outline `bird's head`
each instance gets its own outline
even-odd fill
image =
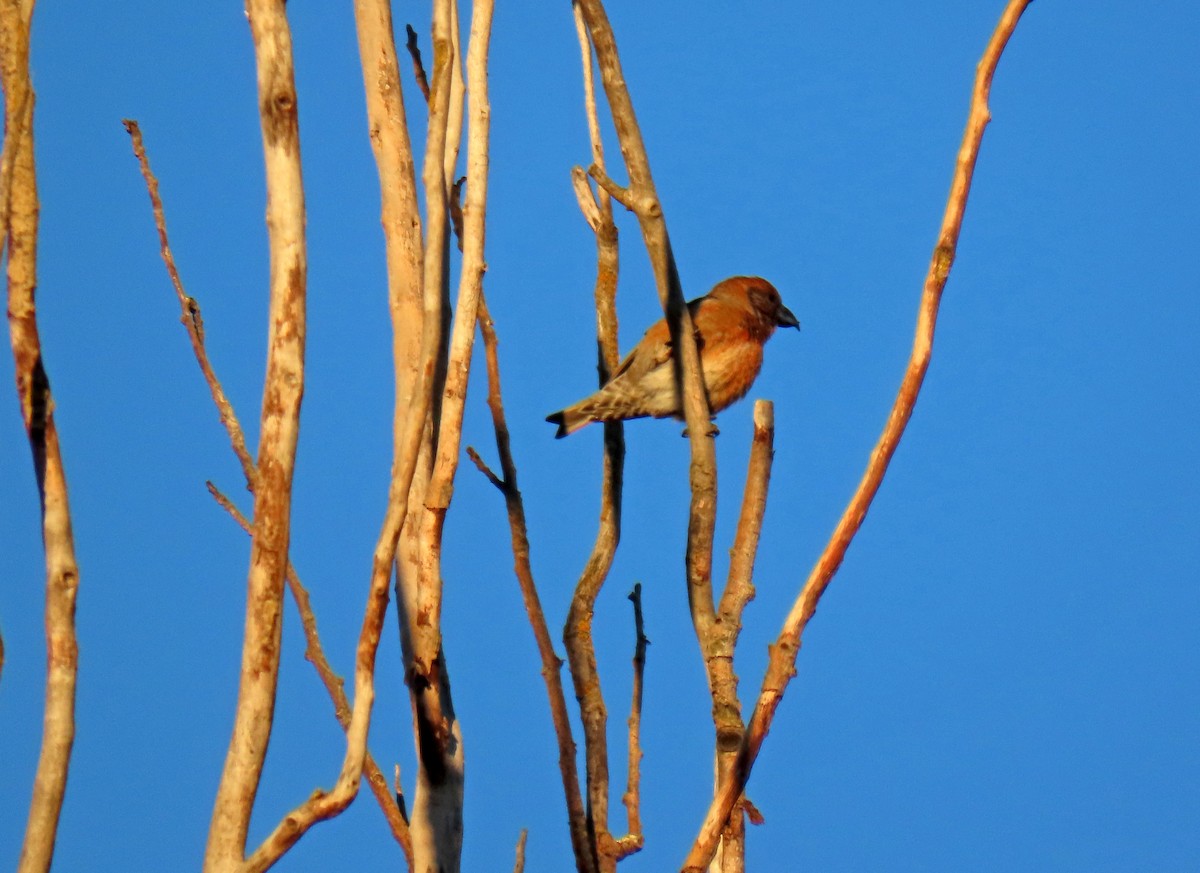
[[[760,277],[739,276],[727,279],[715,286],[709,296],[736,302],[748,308],[768,326],[770,332],[776,327],[787,327],[800,328],[800,323],[794,314],[783,304],[778,290],[768,281]]]

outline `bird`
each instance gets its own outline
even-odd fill
[[[694,329],[709,408],[714,416],[744,396],[761,370],[764,345],[778,327],[801,327],[798,319],[783,303],[777,289],[764,278],[753,276],[735,276],[719,282],[705,295],[687,303]],[[564,438],[593,422],[666,417],[684,418],[677,388],[670,333],[665,317],[653,324],[600,390],[545,418],[558,427],[555,438]]]

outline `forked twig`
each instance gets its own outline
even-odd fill
[[[701,643],[713,704],[713,716],[716,739],[716,792],[733,778],[744,729],[734,657],[745,607],[754,596],[753,571],[765,510],[773,457],[774,426],[773,405],[770,401],[756,400],[753,414],[754,430],[742,504],[732,548],[727,582],[721,597],[716,620]],[[741,873],[744,869],[744,820],[735,808],[725,827],[720,845],[718,867],[722,873]]]
[[[207,357],[198,303],[184,291],[170,245],[158,181],[150,166],[140,129],[136,121],[127,119],[123,122],[132,139],[134,151],[149,192],[163,259],[184,311],[181,320],[188,332],[199,365],[225,425],[234,451],[242,462],[248,490],[253,491],[257,468],[246,450],[241,427],[231,403],[227,400],[221,384]],[[298,608],[306,638],[306,659],[312,663],[331,698],[337,719],[345,730],[349,724],[351,711],[344,689],[344,680],[334,672],[323,652],[310,599],[290,561],[287,566],[286,581]],[[411,863],[412,847],[408,827],[378,766],[368,751],[364,766],[365,775],[394,837]],[[214,498],[248,534],[253,532],[250,523],[231,501],[208,481],[207,488]]]
[[[684,873],[699,873],[710,861],[725,823],[742,791],[794,669],[803,631],[864,519],[909,420],[929,364],[939,303],[954,259],[967,200],[984,130],[991,116],[987,101],[998,62],[1029,0],[1010,0],[983,54],[977,70],[968,118],[938,239],[923,288],[913,348],[907,368],[889,417],[869,460],[864,476],[795,602],[775,643],[770,648],[769,662],[755,708],[738,753],[733,779],[718,791],[683,866]]]
[[[587,791],[587,836],[582,854],[576,844],[576,861],[581,871],[611,871],[615,866],[617,857],[626,851],[610,833],[608,820],[609,786],[607,719],[592,636],[592,618],[597,597],[611,567],[620,535],[624,453],[623,424],[613,422],[604,424],[604,453],[599,527],[591,553],[577,583],[566,620],[563,637],[584,732]],[[577,168],[572,174],[581,209],[596,237],[597,263],[594,296],[597,316],[598,384],[605,385],[619,360],[615,299],[619,261],[618,239],[609,196],[602,190],[595,197]],[[581,9],[576,4],[574,12],[583,72],[584,100],[593,164],[603,166],[604,160],[597,109],[591,45]]]
[[[510,436],[503,405],[498,353],[498,339],[484,298],[480,296],[478,318],[484,344],[488,386],[488,405],[491,413],[502,474],[498,476],[484,462],[472,447],[467,450],[470,458],[504,496],[509,520],[515,573],[542,664],[541,672],[546,688],[559,754],[559,767],[564,790],[573,848],[577,859],[587,856],[588,844],[587,827],[576,762],[576,748],[561,677],[562,662],[556,654],[532,572],[524,503],[518,487],[516,466],[512,456]]]
[[[324,654],[309,593],[302,583],[295,568],[289,561],[286,582],[298,608],[306,640],[305,658],[314,666],[334,705],[335,716],[344,730],[348,729],[351,716],[350,704],[344,690],[344,679],[335,672]],[[412,860],[412,839],[399,802],[374,758],[368,750],[365,757],[364,774],[395,839],[405,854],[411,868]],[[247,534],[252,534],[252,524],[231,500],[210,481],[206,481],[206,487],[213,498]]]
[[[712,587],[712,555],[717,493],[716,459],[710,424],[710,413],[692,321],[685,302],[662,208],[652,177],[647,154],[619,58],[615,37],[601,0],[575,0],[581,11],[597,58],[602,80],[630,182],[627,192],[614,184],[599,166],[591,174],[613,197],[620,197],[636,214],[654,272],[660,301],[670,331],[676,384],[690,440],[689,484],[691,492],[685,565],[689,608],[697,638],[703,642],[716,618]]]

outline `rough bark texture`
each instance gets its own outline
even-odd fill
[[[79,579],[65,476],[54,415],[54,406],[38,330],[35,301],[38,221],[39,208],[34,157],[33,126],[34,96],[29,77],[29,50],[33,0],[4,0],[0,5],[0,73],[3,77],[5,133],[0,172],[0,206],[3,245],[7,247],[7,310],[19,404],[30,445],[41,506],[43,541],[46,569],[45,629],[47,646],[47,668],[42,740],[18,870],[22,873],[42,873],[50,869],[65,790],[75,730],[74,715],[78,652],[75,629],[75,606]]]
[[[214,807],[205,861],[205,871],[233,871],[243,864],[247,830],[271,731],[279,664],[283,589],[289,548],[291,490],[303,389],[304,361],[306,264],[304,202],[300,163],[298,112],[290,36],[283,0],[248,0],[246,8],[256,51],[259,102],[267,183],[267,220],[270,242],[270,293],[267,366],[262,407],[245,630],[238,702],[232,737]]]

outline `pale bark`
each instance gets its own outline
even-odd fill
[[[1030,0],[1010,0],[979,62],[964,136],[958,155],[946,209],[921,296],[913,348],[898,394],[862,479],[793,606],[775,643],[771,646],[769,662],[751,720],[745,732],[730,778],[717,792],[682,868],[685,873],[699,873],[711,860],[722,831],[745,785],[795,666],[804,629],[815,612],[819,600],[838,569],[875,496],[911,416],[929,363],[940,301],[956,251],[967,200],[983,134],[990,117],[988,102],[991,83],[1002,53]]]
[[[47,663],[42,738],[18,869],[22,873],[44,873],[50,869],[66,787],[75,729],[75,700],[78,660],[74,612],[79,580],[65,474],[54,416],[54,406],[37,323],[35,299],[39,207],[34,156],[33,123],[34,96],[29,75],[30,30],[34,3],[30,0],[3,0],[0,4],[0,69],[4,92],[5,134],[0,167],[0,250],[7,248],[7,311],[19,405],[30,446],[40,500],[45,567],[45,624]]]
[[[246,8],[255,47],[267,190],[267,219],[270,249],[270,290],[268,344],[253,518],[255,523],[247,587],[247,611],[238,700],[232,736],[214,806],[205,859],[205,870],[211,873],[239,870],[243,864],[247,832],[272,726],[279,664],[283,591],[290,536],[291,490],[304,379],[306,261],[304,200],[300,162],[298,112],[289,29],[282,0],[247,0]]]

